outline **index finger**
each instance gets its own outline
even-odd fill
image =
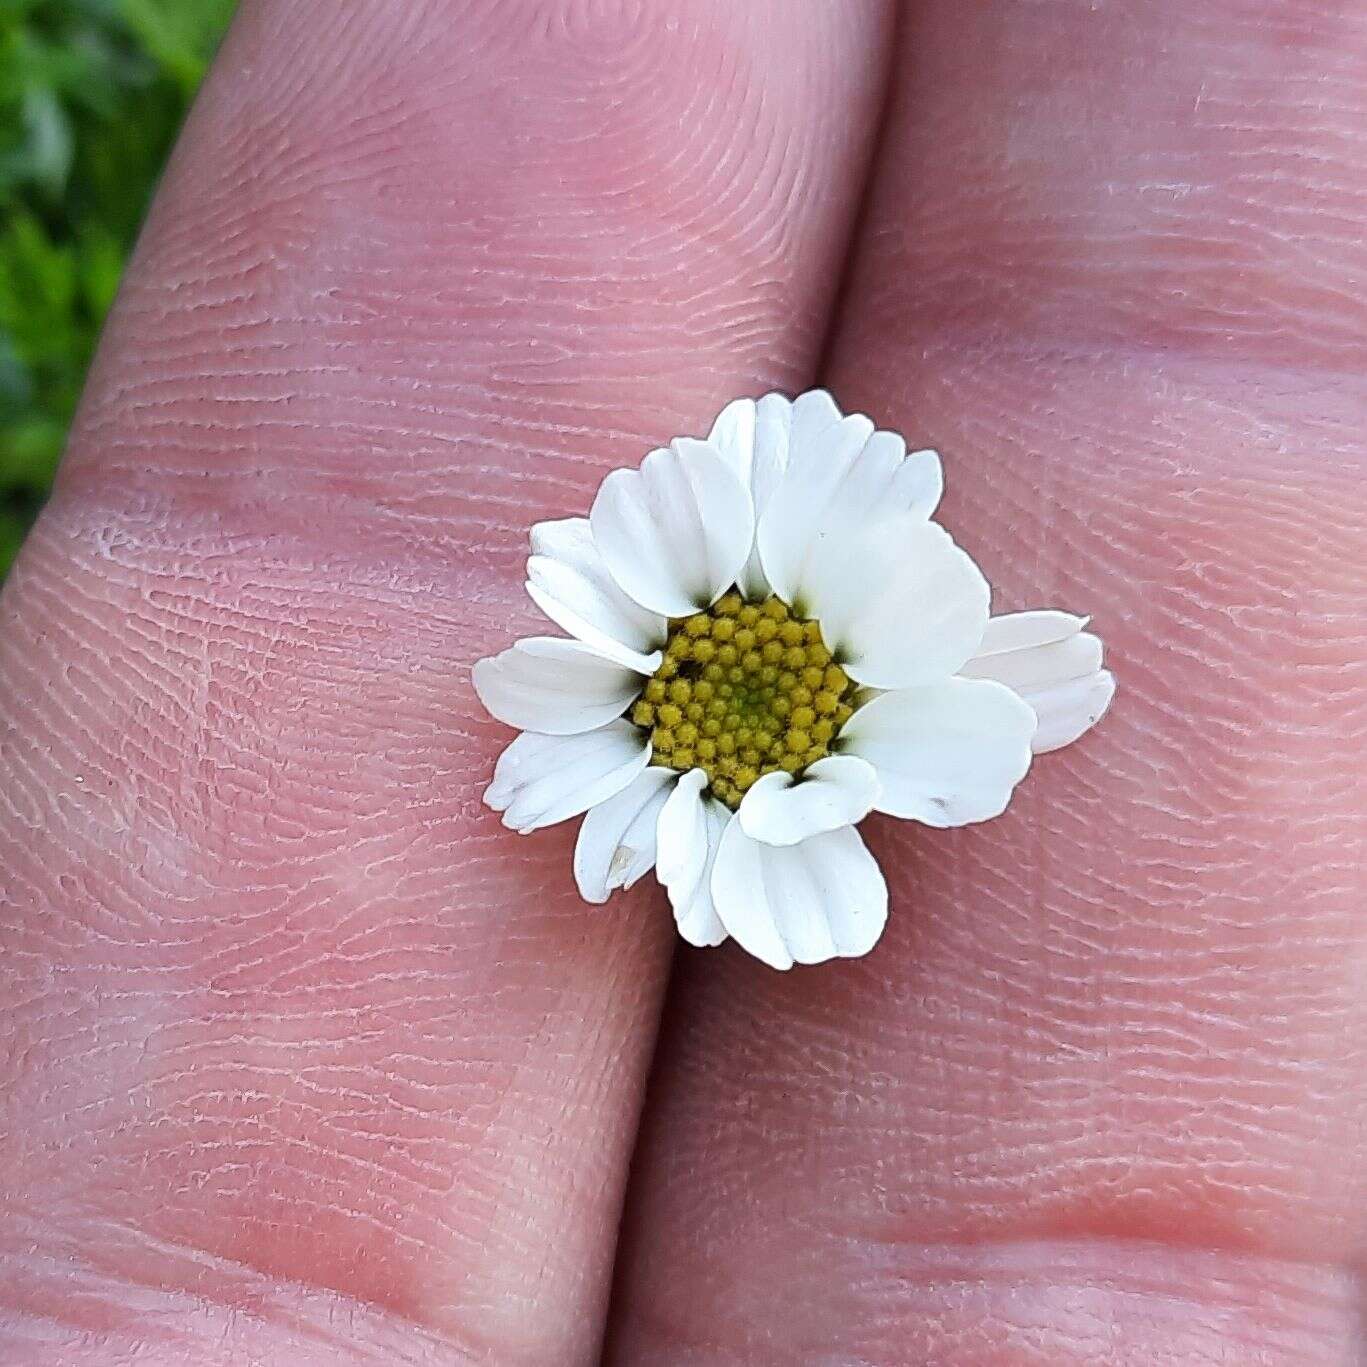
[[[774,3],[291,3],[257,0],[244,7],[171,166],[104,344],[54,502],[5,590],[0,683],[9,711],[0,817],[8,1125],[9,1315],[0,1343],[63,1342],[68,1362],[97,1361],[128,1344],[177,1363],[295,1352],[300,1363],[374,1351],[458,1352],[502,1362],[586,1362],[595,1350],[620,1197],[673,929],[644,888],[605,910],[582,905],[569,878],[568,834],[521,843],[478,805],[502,733],[475,708],[468,666],[533,614],[517,590],[530,522],[584,511],[601,472],[677,431],[698,430],[728,396],[801,379],[817,343],[875,104],[884,5],[810,4],[794,26]]]

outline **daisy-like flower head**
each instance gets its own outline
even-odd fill
[[[942,491],[941,461],[933,450],[908,453],[902,438],[840,408],[819,389],[791,401],[776,393],[727,405],[705,441],[682,437],[604,478],[588,515],[533,527],[526,589],[539,608],[570,636],[526,638],[474,667],[474,686],[491,715],[524,732],[502,753],[484,800],[521,834],[583,814],[573,871],[582,897],[596,904],[655,869],[685,940],[703,947],[729,938],[775,968],[865,954],[877,942],[887,918],[887,884],[855,827],[871,810],[944,828],[999,816],[1035,754],[1070,743],[1101,718],[1115,690],[1098,641],[1081,618],[1057,610],[990,616],[990,587],[975,563],[932,518]]]

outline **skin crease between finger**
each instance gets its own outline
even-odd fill
[[[1367,15],[1350,4],[963,5],[938,0],[904,10],[895,91],[866,227],[824,379],[837,396],[946,455],[945,519],[994,579],[997,610],[1053,605],[1093,614],[1121,686],[1113,714],[1078,746],[1040,760],[1002,821],[947,834],[870,820],[870,841],[890,875],[892,914],[883,942],[866,961],[779,976],[727,950],[680,961],[629,1194],[606,1360],[634,1367],[793,1363],[1345,1366],[1360,1360],[1358,1279],[1367,1135],[1367,782],[1359,759],[1367,733],[1367,499],[1363,452],[1367,171]]]
[[[586,1363],[596,1358],[625,1172],[674,933],[663,897],[646,884],[601,909],[580,903],[570,873],[571,827],[519,840],[479,803],[506,729],[482,719],[468,680],[472,661],[537,628],[520,586],[529,524],[585,511],[602,472],[678,432],[699,432],[728,397],[805,383],[814,362],[878,107],[887,7],[805,4],[802,25],[781,24],[777,4],[369,0],[346,6],[249,0],[236,22],[167,176],[105,339],[54,500],[5,589],[0,637],[0,898],[4,1121],[0,1168],[0,1359],[36,1364]]]

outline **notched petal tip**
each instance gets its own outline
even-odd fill
[[[888,893],[881,871],[854,827],[843,826],[789,846],[768,845],[750,838],[736,818],[724,830],[712,874],[712,897],[721,923],[742,948],[775,969],[785,970],[797,963],[819,963],[834,958],[863,956],[878,942],[887,920]]]
[[[1106,668],[1084,678],[1072,680],[1046,688],[1021,690],[1021,696],[1035,711],[1038,723],[1033,743],[1035,754],[1045,754],[1065,747],[1080,739],[1101,721],[1113,703],[1117,687],[1114,675]]]

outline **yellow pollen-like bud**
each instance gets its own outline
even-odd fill
[[[830,753],[831,743],[853,711],[854,683],[832,659],[817,622],[802,618],[777,597],[750,604],[734,589],[708,609],[671,622],[661,665],[627,712],[630,721],[650,734],[654,764],[681,771],[700,766],[705,771],[711,794],[734,811],[759,775],[780,771],[800,777],[805,768]]]

